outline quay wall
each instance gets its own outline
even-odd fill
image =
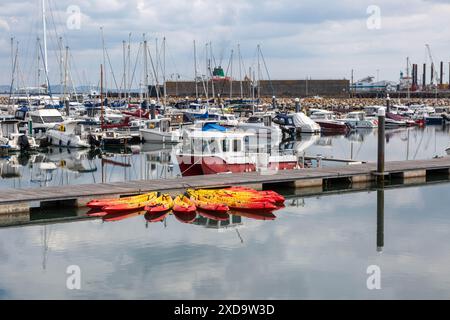
[[[348,80],[273,80],[271,81],[265,80],[260,82],[260,88],[254,88],[256,97],[259,89],[261,97],[270,97],[274,96],[282,98],[283,97],[300,98],[310,96],[337,97],[349,97],[350,83]],[[208,84],[199,82],[197,85],[198,91],[201,96],[205,96],[206,88],[211,98],[214,89],[215,95],[219,94],[224,98],[232,96],[236,98],[241,96],[241,85],[239,81],[214,81],[214,87],[210,81]],[[196,83],[193,81],[171,81],[166,83],[167,93],[170,96],[177,96],[182,97],[187,96],[191,97],[196,95]],[[252,97],[252,88],[249,80],[242,82],[242,90],[244,97]]]

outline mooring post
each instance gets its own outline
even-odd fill
[[[390,98],[389,94],[387,94],[386,105],[386,113],[390,113]]]
[[[301,99],[297,98],[296,97],[295,102],[296,113],[299,113],[301,111],[300,104],[300,100]]]
[[[275,109],[276,107],[276,98],[274,95],[272,98],[272,108]]]
[[[378,126],[379,124],[378,133],[378,157],[377,170],[377,174],[379,177],[379,181],[384,181],[385,165],[385,127],[386,109],[381,107],[378,111]]]

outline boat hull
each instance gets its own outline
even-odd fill
[[[143,141],[146,142],[166,144],[178,144],[180,141],[180,136],[172,132],[164,133],[166,132],[161,132],[154,130],[141,129],[140,132]]]
[[[200,157],[192,156],[178,156],[178,162],[183,176],[210,175],[224,173],[236,173],[253,172],[257,171],[257,166],[252,163],[228,163],[221,158],[213,156]],[[292,170],[298,167],[298,163],[295,161],[287,161],[285,162],[269,162],[267,167],[264,169],[275,170]]]

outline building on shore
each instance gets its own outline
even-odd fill
[[[259,81],[259,85],[252,85],[251,81],[245,81],[217,80],[215,81],[202,82],[188,81],[170,81],[166,83],[167,95],[180,97],[189,96],[194,96],[198,93],[199,96],[208,96],[210,97],[219,95],[223,97],[258,97],[299,97],[317,96],[330,97],[348,97],[350,88],[350,84],[349,80],[265,80]]]

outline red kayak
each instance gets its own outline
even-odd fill
[[[173,212],[182,213],[194,213],[194,215],[196,211],[196,207],[195,205],[188,197],[184,196],[178,196],[174,201],[174,203]]]
[[[147,222],[153,223],[162,222],[168,216],[169,212],[167,211],[163,212],[155,212],[149,213],[148,211],[145,215],[145,218]]]

